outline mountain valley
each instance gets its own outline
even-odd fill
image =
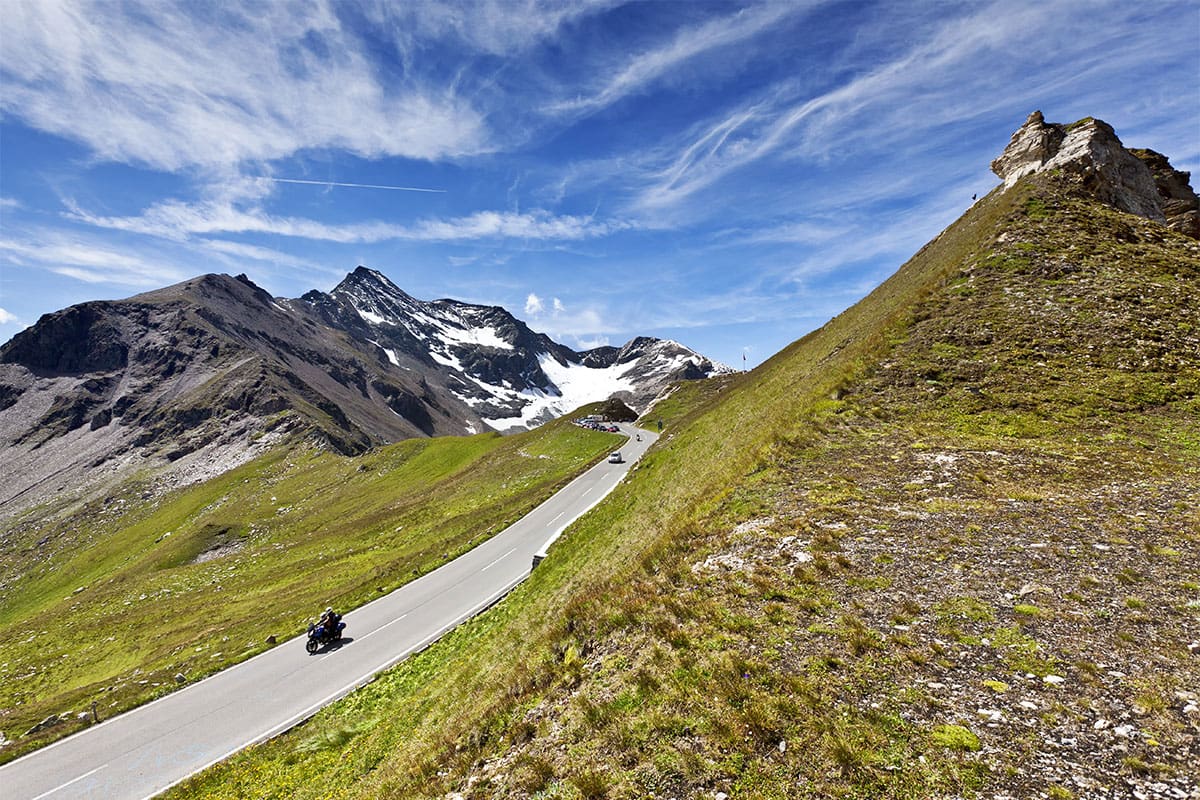
[[[362,267],[331,292],[277,301],[244,280],[215,275],[130,300],[138,315],[112,315],[100,303],[69,309],[3,349],[8,453],[75,447],[127,416],[151,422],[184,462],[223,440],[260,442],[234,469],[153,492],[133,481],[73,507],[25,517],[4,539],[4,627],[28,632],[2,662],[4,759],[89,723],[77,716],[97,696],[124,709],[269,646],[327,598],[348,609],[467,548],[613,448],[617,437],[570,424],[590,408],[510,436],[467,432],[560,416],[574,377],[591,368],[663,431],[660,439],[604,503],[569,528],[546,560],[502,602],[291,731],[241,752],[169,791],[168,797],[688,798],[1196,798],[1200,720],[1200,256],[1196,194],[1161,154],[1127,149],[1099,119],[1052,125],[1033,113],[992,166],[1002,181],[867,297],[748,373],[727,372],[691,352],[652,340],[577,354],[540,337],[499,309],[413,299]],[[243,298],[215,330],[211,305],[175,305],[175,295]],[[124,370],[130,341],[139,341],[148,373]],[[53,711],[73,722],[35,732],[30,726]],[[315,577],[326,559],[337,581],[326,588]],[[174,362],[154,330],[175,332]],[[137,380],[171,393],[128,393]]]

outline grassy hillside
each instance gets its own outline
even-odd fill
[[[353,459],[313,450],[279,450],[210,481],[146,503],[135,486],[68,519],[8,532],[0,559],[3,581],[0,623],[9,634],[0,659],[0,729],[14,742],[0,750],[6,760],[77,728],[77,720],[31,736],[16,737],[50,714],[78,715],[96,701],[102,718],[173,689],[180,674],[189,682],[268,648],[267,637],[287,638],[301,631],[306,621],[328,604],[351,609],[432,569],[502,529],[610,449],[615,436],[584,430],[561,420],[529,433],[505,438],[497,434],[405,441]]]
[[[1163,228],[1072,196],[1044,175],[983,199],[865,300],[749,374],[677,393],[656,413],[668,422],[663,439],[608,501],[570,530],[535,574],[503,603],[289,734],[242,754],[176,789],[174,797],[682,797],[971,797],[986,788],[1016,797],[1106,796],[1106,789],[1194,788],[1200,606],[1200,422],[1200,245]]]

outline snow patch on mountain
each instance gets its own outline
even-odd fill
[[[393,349],[388,348],[376,341],[372,340],[368,340],[382,350],[388,358],[391,363],[397,366],[401,366],[398,357],[397,352]]]
[[[633,392],[635,383],[624,375],[631,369],[631,364],[616,364],[603,368],[594,368],[572,363],[563,364],[548,354],[541,354],[538,359],[542,370],[552,383],[542,390],[527,390],[518,392],[491,386],[493,393],[520,397],[526,402],[519,416],[483,418],[487,423],[497,430],[504,431],[513,428],[527,428],[574,410],[585,404],[605,400],[619,392]]]
[[[433,321],[433,324],[441,334],[439,338],[446,342],[471,346],[489,347],[497,349],[512,350],[513,345],[500,337],[498,332],[494,327],[464,328],[451,327],[442,321]]]
[[[369,322],[376,325],[390,324],[394,324],[389,320],[379,315],[353,304],[353,307],[360,317]]]
[[[431,349],[428,354],[434,361],[444,366],[449,367],[460,373],[464,370],[461,363],[453,354],[444,354]]]

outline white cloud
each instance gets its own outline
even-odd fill
[[[422,220],[408,226],[378,221],[333,225],[311,219],[272,215],[255,206],[245,210],[228,201],[204,201],[197,203],[167,201],[153,206],[139,216],[104,217],[73,207],[68,217],[95,226],[182,241],[192,236],[222,233],[245,233],[268,234],[344,243],[372,243],[394,240],[448,242],[484,239],[577,240],[599,237],[630,227],[630,223],[619,221],[597,221],[590,216],[558,215],[539,209],[523,213],[484,211],[456,218]]]
[[[366,54],[371,50],[340,23],[334,3],[261,3],[240,12],[227,4],[215,15],[194,4],[48,1],[6,4],[0,25],[0,76],[5,86],[0,109],[38,129],[83,142],[100,158],[174,171],[193,165],[222,167],[289,156],[305,148],[335,148],[370,159],[387,155],[433,160],[490,150],[484,116],[448,86],[382,75]]]
[[[39,232],[34,240],[20,241],[12,239],[0,239],[0,256],[19,264],[32,264],[55,273],[88,283],[103,283],[139,287],[158,287],[182,280],[187,277],[180,269],[158,261],[150,261],[138,255],[113,249],[110,245],[48,232]]]
[[[529,48],[553,36],[564,26],[624,2],[624,0],[586,0],[582,2],[564,3],[557,0],[477,0],[465,6],[449,2],[421,2],[381,4],[366,12],[377,26],[392,31],[401,52],[418,51],[422,42],[453,39],[459,44],[492,55],[510,55]]]
[[[236,259],[248,259],[283,267],[296,267],[303,271],[332,276],[341,276],[342,272],[311,260],[299,257],[274,249],[244,243],[218,239],[204,239],[199,243],[204,247],[228,257],[228,263],[237,264]]]
[[[0,308],[0,324],[9,324],[18,322],[18,318],[13,314],[2,308]]]
[[[23,206],[20,200],[10,197],[0,196],[0,209],[9,209],[9,210],[22,208]]]
[[[525,312],[537,329],[555,338],[572,337],[590,336],[595,337],[613,331],[616,327],[610,319],[598,308],[569,309],[558,296],[551,299],[548,308],[546,301],[536,294],[531,292],[526,299]]]
[[[599,308],[585,308],[568,312],[565,308],[558,313],[544,317],[537,321],[542,331],[555,338],[569,336],[582,337],[589,336],[594,337],[611,332],[619,327],[611,320],[607,319]]]
[[[630,227],[630,223],[619,221],[596,221],[591,216],[557,215],[540,209],[524,213],[481,211],[468,216],[442,220],[426,220],[409,227],[393,226],[394,238],[428,241],[451,241],[463,239],[498,238],[511,238],[541,240],[578,240],[606,235]]]
[[[581,351],[585,351],[610,345],[610,339],[606,336],[595,336],[593,337],[573,337],[574,343],[574,349]]]
[[[552,113],[589,113],[608,106],[631,94],[642,90],[683,64],[718,49],[742,43],[779,24],[782,19],[801,10],[798,3],[769,3],[742,9],[732,15],[709,20],[697,26],[679,30],[666,44],[629,58],[621,54],[624,64],[596,71],[610,77],[590,95],[552,103],[546,110]]]
[[[999,113],[1011,114],[1014,130],[1028,112],[1054,99],[1079,107],[1080,114],[1103,114],[1117,99],[1103,87],[1116,86],[1135,72],[1151,77],[1156,60],[1166,64],[1194,33],[1172,32],[1178,39],[1168,46],[1159,27],[1137,24],[1138,8],[1113,4],[1057,4],[1005,2],[962,6],[960,15],[918,24],[896,14],[881,14],[875,25],[858,28],[859,47],[838,54],[845,60],[825,76],[805,76],[771,85],[760,94],[693,127],[672,147],[665,145],[630,159],[644,180],[631,207],[642,212],[658,212],[680,206],[700,192],[737,173],[798,160],[817,166],[848,151],[860,157],[897,157],[904,147],[933,159],[935,143],[947,135],[942,126],[952,126],[960,131],[974,120]]]

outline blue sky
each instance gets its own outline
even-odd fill
[[[503,305],[534,328],[578,349],[643,334],[673,338],[730,364],[758,363],[861,298],[998,181],[987,166],[1033,109],[1059,123],[1093,115],[1112,123],[1125,144],[1164,151],[1176,167],[1200,174],[1200,10],[1196,2],[752,2],[386,2],[208,3],[10,1],[0,15],[0,341],[47,313],[89,299],[119,298],[207,272],[245,273],[278,297],[329,289],[359,263],[380,270],[413,296]]]

